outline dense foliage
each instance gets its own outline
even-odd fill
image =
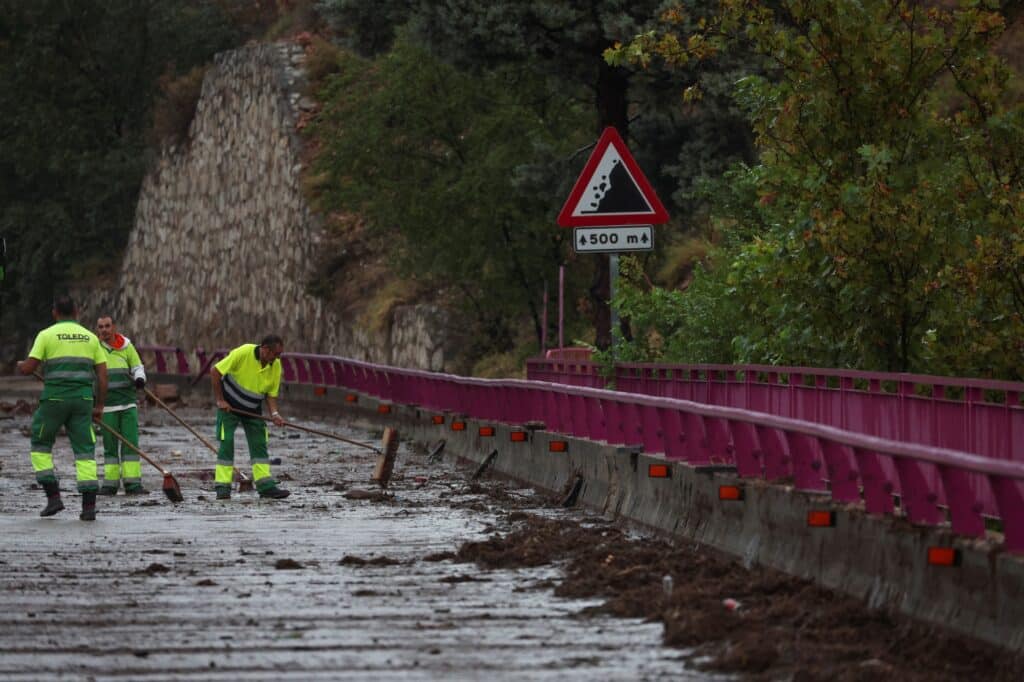
[[[660,292],[634,276],[620,300],[625,312],[648,327],[625,353],[632,357],[695,361],[710,360],[1021,376],[1024,234],[1020,219],[1024,189],[1021,105],[1009,70],[993,49],[1006,24],[995,3],[968,2],[953,10],[911,0],[787,0],[771,3],[748,0],[723,0],[702,30],[690,33],[672,28],[646,34],[607,54],[612,63],[661,61],[686,66],[737,44],[772,61],[772,73],[738,80],[735,96],[757,132],[759,164],[737,167],[709,190],[716,234],[725,241],[686,293]],[[681,7],[663,15],[669,23],[681,20]],[[709,353],[707,338],[717,338],[722,346]]]
[[[125,0],[117,2],[94,0],[0,0],[0,118],[5,122],[0,134],[0,234],[7,239],[8,274],[0,292],[0,319],[5,344],[18,344],[49,318],[49,303],[56,291],[84,285],[97,275],[114,274],[132,222],[138,189],[144,174],[155,100],[161,95],[160,86],[206,62],[215,52],[238,43],[240,35],[227,11],[238,9],[238,3],[191,0]]]
[[[321,207],[327,211],[358,212],[391,253],[396,271],[439,297],[447,293],[462,306],[466,327],[458,331],[476,338],[476,345],[492,351],[509,351],[514,343],[526,341],[516,331],[527,313],[535,343],[540,344],[543,288],[564,258],[564,232],[552,227],[550,217],[556,213],[562,196],[551,177],[583,142],[579,131],[586,119],[569,99],[555,97],[513,68],[475,75],[460,72],[401,39],[386,56],[373,63],[350,54],[340,56],[337,73],[329,77],[321,94],[323,109],[311,131],[322,147],[314,165]]]
[[[498,4],[476,0],[454,0],[450,2],[369,2],[365,0],[321,0],[320,5],[345,45],[370,56],[388,49],[400,25],[405,39],[461,71],[488,78],[498,73],[516,73],[509,85],[521,91],[522,97],[574,102],[581,116],[571,138],[589,144],[607,124],[618,127],[661,196],[673,204],[673,213],[681,216],[697,207],[691,191],[701,177],[718,175],[732,159],[752,159],[749,129],[725,93],[738,64],[723,57],[701,71],[637,70],[625,65],[611,66],[601,57],[603,50],[641,30],[659,5],[661,0],[625,3],[617,0],[592,0],[584,3],[561,0],[528,0]],[[594,274],[580,308],[588,313],[597,346],[610,342],[610,319],[607,305],[609,280],[606,256],[588,256],[586,266],[580,260],[572,266],[574,274],[591,269]],[[564,196],[586,157],[579,153],[572,164],[557,163],[540,152],[529,164],[529,174],[542,196],[554,188]],[[700,110],[682,105],[678,92],[699,81],[707,93],[706,105]],[[553,223],[558,204],[554,210],[538,216],[535,229],[557,231]],[[489,295],[520,297],[519,292],[498,289]],[[660,243],[670,244],[676,236],[669,232]],[[432,249],[429,243],[416,242],[416,248]],[[504,145],[509,141],[493,138],[491,144]],[[537,119],[535,125],[548,126],[550,121]],[[517,305],[524,310],[527,302],[519,298]],[[541,135],[561,134],[555,128]]]

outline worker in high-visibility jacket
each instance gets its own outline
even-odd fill
[[[138,414],[136,390],[144,390],[146,383],[146,373],[138,352],[129,339],[118,332],[111,316],[103,316],[97,319],[96,329],[107,358],[108,392],[102,420],[110,429],[103,429],[104,477],[99,491],[101,495],[115,495],[123,482],[125,495],[145,495],[149,493],[142,485],[141,461],[139,455],[115,436],[111,431],[118,433],[137,448],[138,444]]]
[[[81,521],[94,521],[96,517],[97,470],[94,452],[95,436],[91,422],[102,417],[107,387],[106,356],[96,335],[77,323],[78,310],[71,296],[63,295],[55,298],[52,312],[56,323],[38,333],[26,360],[18,362],[18,370],[25,375],[31,375],[41,366],[43,371],[44,387],[31,424],[31,461],[38,481],[47,495],[47,505],[39,514],[50,517],[64,509],[51,451],[61,426],[66,429],[75,459],[77,487],[82,496]]]
[[[277,400],[282,370],[279,358],[283,350],[283,340],[277,335],[268,335],[258,344],[244,344],[234,349],[211,369],[211,382],[217,407],[216,428],[219,445],[215,475],[216,498],[221,500],[230,498],[234,466],[234,434],[237,426],[242,425],[247,441],[255,487],[261,497],[279,499],[287,497],[291,492],[279,487],[271,474],[270,461],[267,447],[268,433],[266,422],[258,417],[243,415],[239,411],[261,415],[264,401],[268,405],[273,422],[280,427],[285,422],[278,411]]]

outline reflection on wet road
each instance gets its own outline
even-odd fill
[[[144,484],[154,492],[147,498],[100,498],[99,520],[91,524],[78,521],[79,496],[74,491],[72,457],[64,437],[54,452],[68,510],[49,520],[37,517],[45,496],[33,486],[24,415],[0,422],[0,678],[7,680],[80,679],[256,680],[261,679],[482,679],[577,680],[707,679],[685,671],[681,651],[661,647],[661,623],[574,615],[595,602],[554,598],[549,585],[558,568],[482,571],[474,565],[431,557],[503,528],[507,517],[495,500],[468,490],[463,475],[447,463],[433,464],[403,443],[387,500],[347,499],[354,490],[370,490],[374,453],[316,436],[273,430],[270,456],[283,458],[275,470],[294,494],[285,501],[261,501],[252,493],[238,493],[226,503],[213,500],[213,454],[163,414],[144,410],[141,446],[177,475],[187,501],[175,509],[160,492],[160,475],[144,464]],[[318,423],[320,427],[379,446],[380,435]],[[212,432],[212,414],[192,410],[184,415],[204,433]],[[532,493],[524,488],[512,494],[530,500]],[[243,444],[236,463],[248,464]]]

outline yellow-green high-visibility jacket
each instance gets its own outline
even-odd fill
[[[96,365],[105,364],[107,360],[106,355],[101,347],[97,336],[73,320],[62,320],[38,333],[28,356],[40,361],[45,381],[40,400],[92,399]]]
[[[258,344],[243,344],[233,350],[214,366],[223,375],[222,387],[225,400],[234,408],[261,414],[263,402],[266,396],[277,397],[279,389],[282,370],[280,360],[276,359],[265,367],[261,366]]]
[[[129,339],[118,333],[113,336],[111,345],[101,341],[101,346],[106,353],[108,369],[108,392],[104,412],[116,412],[136,407],[136,394],[134,384],[136,378],[146,379],[144,367],[137,351]]]

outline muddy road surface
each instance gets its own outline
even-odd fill
[[[55,456],[68,509],[50,520],[37,517],[44,501],[28,462],[27,411],[0,408],[0,680],[105,679],[158,680],[710,680],[1024,680],[1022,660],[985,644],[865,607],[863,603],[771,570],[742,564],[689,542],[637,535],[598,515],[563,508],[555,500],[505,481],[472,477],[476,466],[463,469],[402,442],[391,486],[384,495],[369,482],[377,455],[367,449],[308,434],[272,428],[271,456],[282,458],[274,472],[294,494],[284,501],[260,501],[254,493],[236,493],[229,502],[213,499],[213,455],[166,415],[151,408],[143,410],[141,445],[178,476],[186,502],[173,507],[160,491],[160,475],[144,464],[148,498],[100,498],[100,516],[95,523],[79,522],[71,456],[65,439],[59,440]],[[299,422],[379,447],[382,435],[326,423]],[[182,413],[204,433],[213,433],[212,411],[192,409]],[[243,445],[235,464],[248,462]]]
[[[160,491],[160,473],[142,463],[149,497],[99,497],[99,517],[93,524],[79,521],[80,498],[74,490],[73,459],[66,439],[58,438],[55,460],[67,509],[51,519],[39,518],[45,495],[35,486],[27,451],[29,416],[8,411],[0,427],[0,680],[148,680],[487,679],[572,680],[713,679],[710,674],[694,672],[683,650],[660,646],[663,625],[640,618],[579,617],[603,599],[555,597],[558,565],[486,569],[450,558],[464,544],[513,530],[505,505],[445,462],[433,462],[403,442],[388,496],[367,495],[376,455],[371,451],[320,437],[271,428],[270,455],[283,461],[273,469],[293,495],[282,501],[259,500],[254,493],[235,493],[231,501],[215,501],[211,477],[214,457],[188,433],[155,408],[143,409],[141,447],[176,474],[186,501],[173,507]],[[547,518],[583,518],[513,485],[502,493]],[[378,446],[382,434],[300,421]],[[204,434],[214,432],[211,411],[189,409],[181,414]],[[235,464],[248,464],[243,443]]]

